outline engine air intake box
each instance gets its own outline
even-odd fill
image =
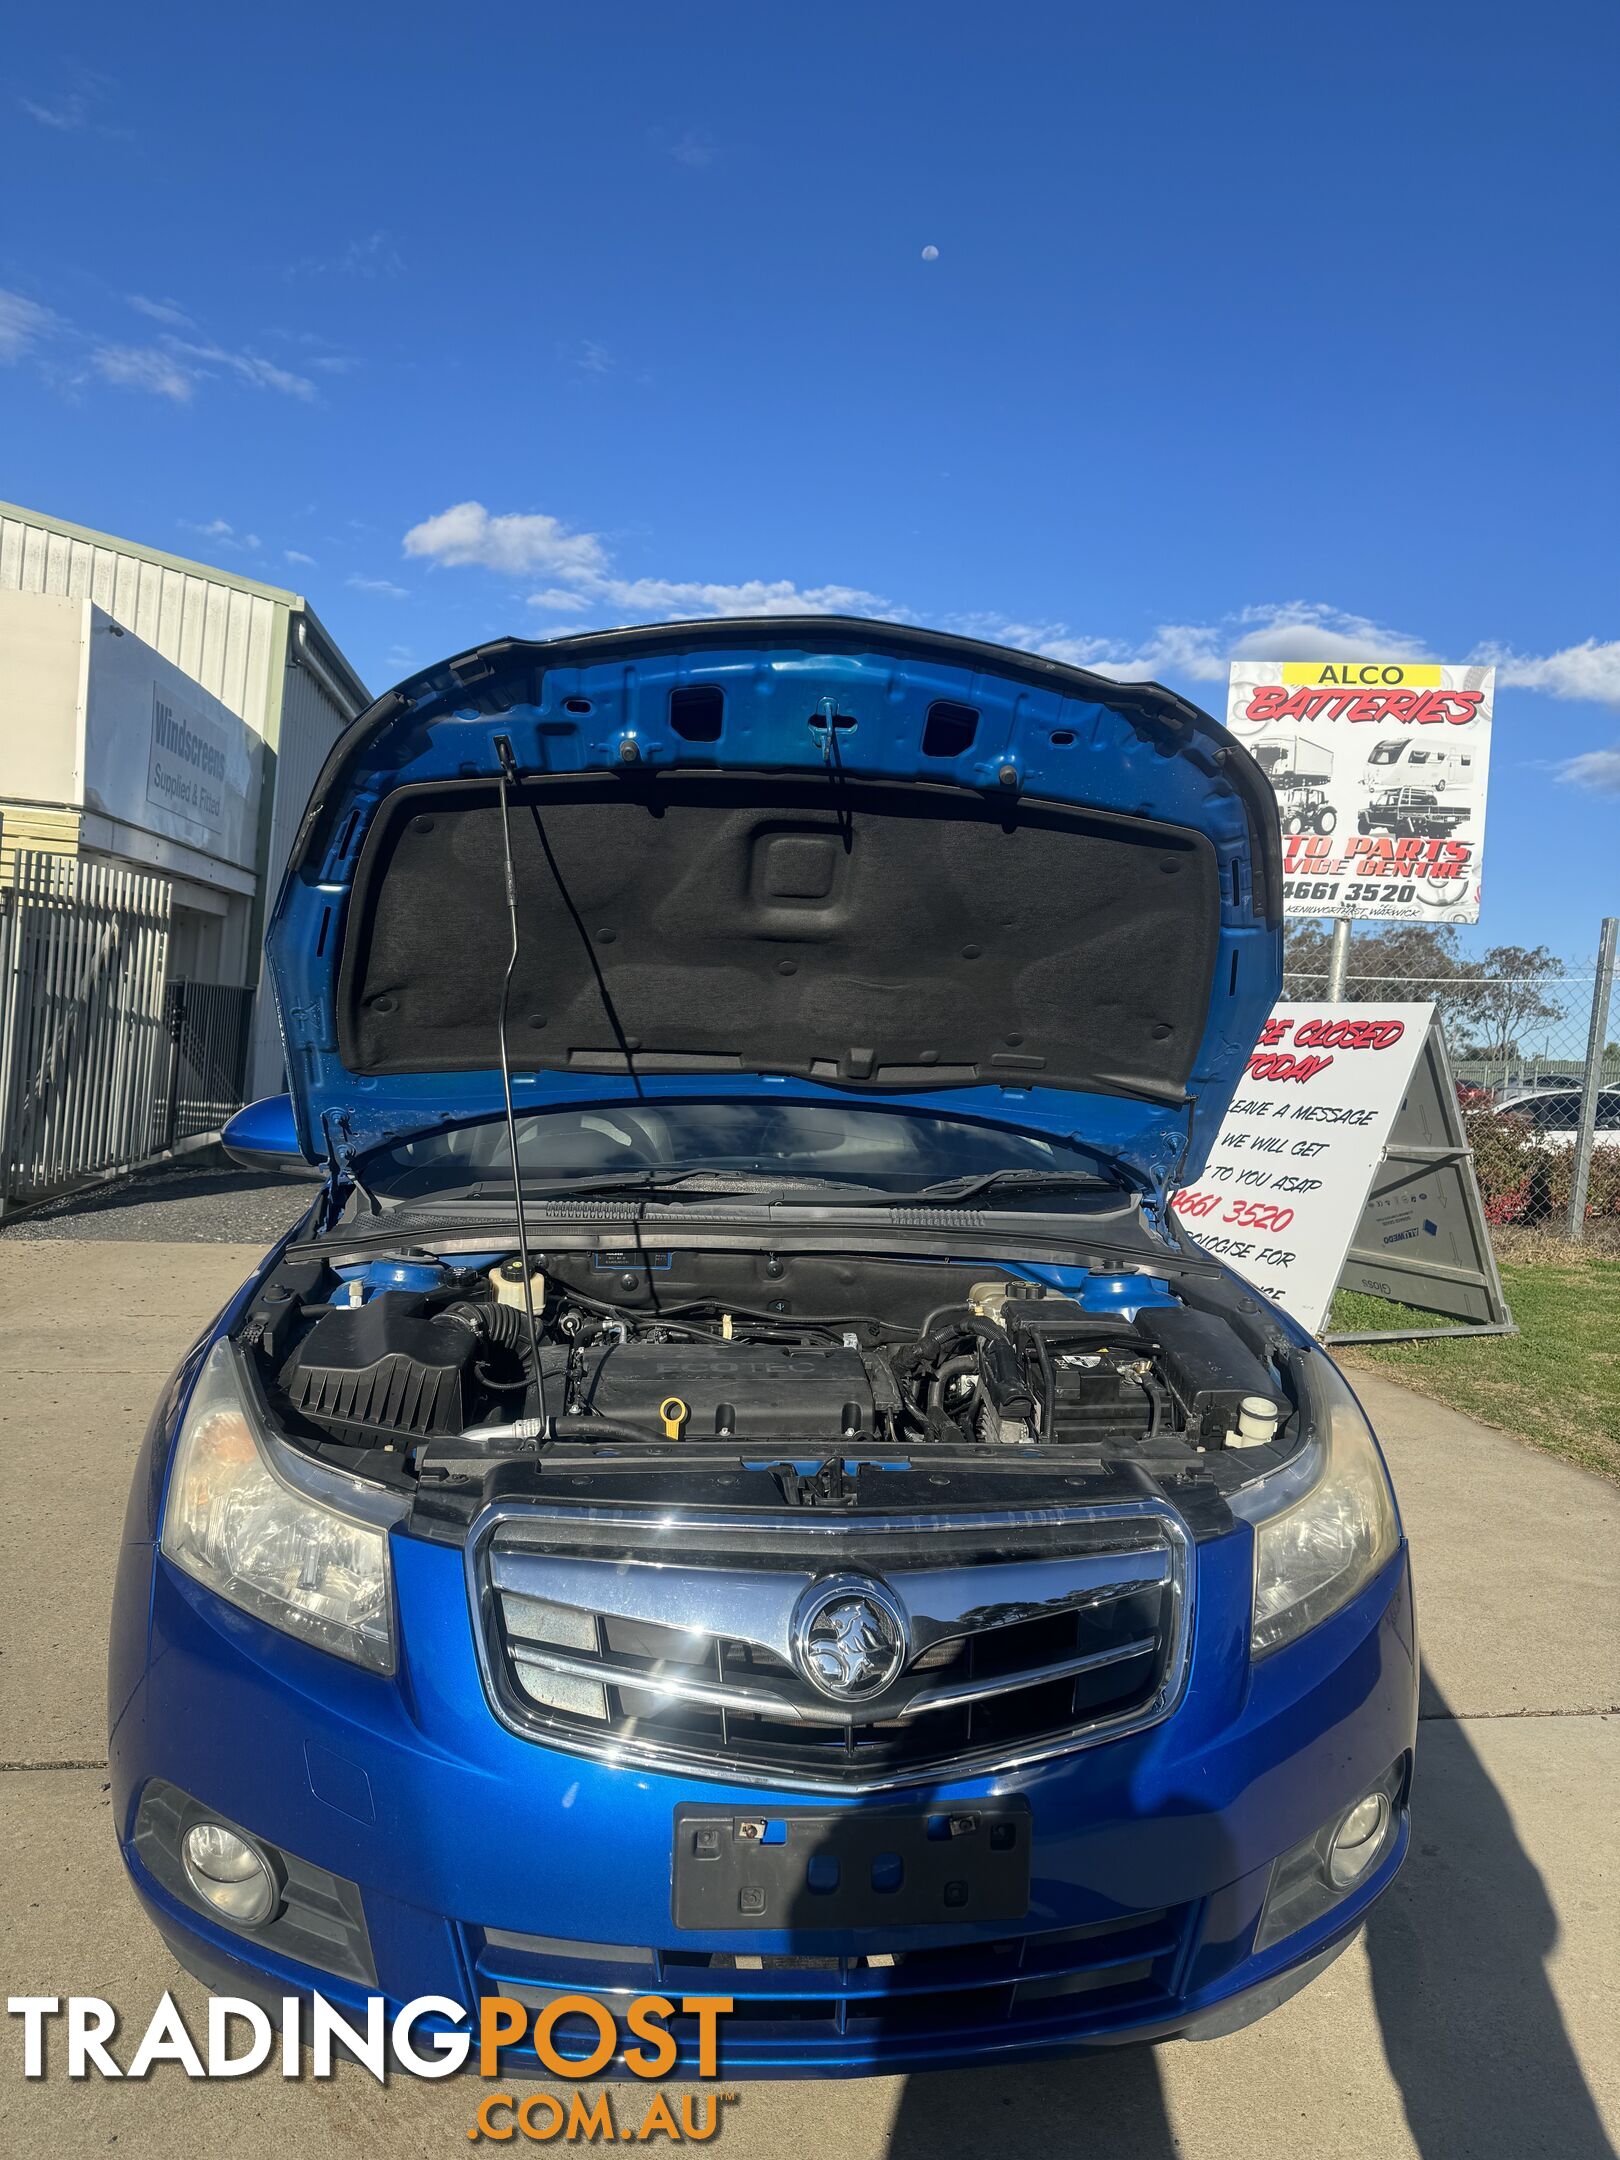
[[[292,1405],[304,1416],[345,1438],[385,1434],[402,1446],[459,1433],[468,1421],[467,1380],[480,1341],[467,1322],[431,1312],[432,1300],[417,1293],[385,1291],[356,1307],[334,1307],[320,1317],[281,1371],[280,1384]]]

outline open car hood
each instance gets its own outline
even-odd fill
[[[876,1096],[1078,1140],[1152,1190],[1196,1176],[1281,982],[1280,889],[1276,803],[1261,770],[1213,719],[1158,685],[1122,685],[1028,654],[898,625],[823,618],[704,622],[484,645],[410,679],[356,718],[331,751],[296,839],[267,941],[301,1143],[316,1162],[501,1109],[497,1018],[510,945],[497,781],[507,745],[519,944],[509,1007],[509,1052],[520,1109],[643,1093],[693,1096],[772,1088]]]

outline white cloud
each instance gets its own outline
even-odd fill
[[[50,308],[19,293],[0,288],[0,363],[17,362],[49,335],[80,357],[59,378],[62,388],[79,388],[91,377],[180,403],[188,403],[200,381],[223,376],[246,386],[313,403],[318,397],[315,383],[248,348],[234,349],[199,335],[181,336],[179,327],[194,327],[177,303],[136,293],[125,295],[130,308],[163,327],[155,342],[137,343],[99,335],[56,315]]]
[[[1380,624],[1367,617],[1319,603],[1296,601],[1287,604],[1253,607],[1243,610],[1238,622],[1246,626],[1232,648],[1231,657],[1265,659],[1416,658],[1426,656],[1430,649],[1422,638]]]
[[[1254,605],[1208,624],[1162,623],[1138,643],[1077,634],[1061,623],[1031,624],[989,615],[957,618],[953,627],[1085,668],[1117,680],[1134,680],[1169,674],[1200,682],[1221,682],[1232,659],[1412,659],[1436,656],[1428,640],[1324,603],[1295,601]],[[1502,686],[1535,690],[1558,698],[1620,705],[1620,641],[1587,640],[1544,656],[1527,655],[1499,645],[1480,645],[1468,657],[1472,663],[1497,665]],[[1608,753],[1592,753],[1600,762]]]
[[[1557,769],[1557,779],[1601,793],[1620,795],[1620,744],[1610,748],[1581,753],[1563,762]]]
[[[1061,623],[1032,624],[984,614],[957,619],[952,627],[1124,681],[1149,679],[1168,673],[1199,682],[1222,681],[1233,658],[1335,659],[1349,657],[1417,657],[1427,649],[1419,638],[1322,603],[1297,601],[1255,605],[1209,624],[1165,623],[1137,642],[1078,633]]]
[[[186,403],[199,381],[223,373],[246,385],[312,402],[317,397],[314,384],[250,351],[233,351],[219,345],[166,336],[154,345],[138,346],[119,343],[100,343],[91,351],[90,366],[108,381]]]
[[[409,529],[403,540],[405,554],[455,566],[475,565],[511,575],[539,569],[573,580],[602,572],[607,553],[598,535],[572,532],[558,519],[542,513],[505,513],[493,516],[479,501],[463,501]]]
[[[285,561],[291,565],[301,567],[316,567],[316,558],[299,550],[293,549],[285,549],[284,554]]]
[[[490,513],[480,502],[467,500],[409,529],[403,543],[405,554],[455,566],[477,566],[508,574],[536,568],[549,572],[553,582],[527,596],[529,606],[549,613],[575,613],[588,609],[618,622],[705,617],[888,612],[888,603],[875,593],[841,583],[802,587],[787,579],[728,582],[616,575],[607,545],[601,535],[574,531],[545,513]]]
[[[189,401],[193,393],[193,376],[166,348],[152,346],[142,347],[110,344],[96,347],[90,355],[91,367],[108,382],[168,398],[178,404]]]
[[[240,532],[228,521],[220,516],[206,522],[180,521],[187,529],[218,546],[250,552],[258,552],[262,546],[260,536],[252,532]]]
[[[346,584],[352,589],[392,599],[402,599],[409,597],[408,590],[387,579],[351,574],[346,580]]]
[[[914,620],[912,611],[869,589],[838,583],[803,586],[789,579],[706,580],[620,575],[602,534],[574,531],[549,513],[491,513],[481,502],[468,499],[412,527],[403,537],[404,554],[448,566],[473,566],[508,575],[543,569],[551,581],[526,596],[529,608],[556,616],[588,612],[605,623],[739,616],[848,615]],[[1423,637],[1323,601],[1260,602],[1205,623],[1163,622],[1137,641],[1086,633],[1062,621],[1032,622],[985,611],[946,619],[945,626],[967,635],[1035,653],[1124,682],[1171,676],[1203,684],[1223,682],[1232,659],[1415,659],[1434,656]],[[1497,664],[1503,685],[1620,706],[1620,642],[1588,641],[1539,658],[1485,645],[1468,656],[1475,664]],[[1610,752],[1593,752],[1562,769],[1562,777],[1607,789]]]
[[[717,153],[713,139],[705,132],[698,129],[688,129],[671,145],[669,154],[674,161],[690,169],[702,169],[714,164]]]
[[[600,598],[623,612],[622,620],[680,619],[723,616],[864,615],[888,613],[888,603],[878,595],[859,588],[833,584],[805,588],[786,580],[750,580],[734,583],[646,578],[628,579],[605,578],[598,587]]]
[[[170,350],[181,362],[193,364],[200,373],[223,368],[251,387],[271,390],[307,401],[315,400],[316,392],[313,382],[249,351],[232,351],[213,344],[201,344],[172,339],[167,341]]]
[[[616,364],[614,357],[608,348],[593,339],[582,339],[576,357],[576,364],[582,371],[601,374],[611,372]]]
[[[40,124],[62,131],[73,131],[86,127],[90,119],[88,100],[82,94],[69,92],[47,102],[22,95],[18,101],[22,108]]]
[[[391,236],[386,230],[379,230],[353,240],[337,255],[330,257],[305,257],[290,265],[285,274],[290,281],[304,276],[341,276],[370,280],[398,276],[406,266]]]
[[[1483,646],[1472,656],[1478,661],[1496,664],[1501,684],[1541,691],[1559,698],[1620,705],[1620,640],[1604,642],[1591,638],[1541,657],[1520,654],[1502,646]],[[1613,753],[1592,753],[1600,758]]]
[[[38,341],[51,334],[58,327],[58,319],[49,308],[23,295],[0,288],[0,363],[13,363],[23,358]]]
[[[123,140],[131,139],[129,129],[108,125],[100,116],[109,105],[115,86],[110,78],[88,70],[79,70],[74,87],[56,94],[39,97],[20,94],[16,103],[39,124],[59,132],[91,131],[98,135]]]
[[[149,319],[175,330],[189,330],[195,327],[193,320],[175,301],[164,299],[156,299],[137,293],[126,295],[130,307]]]

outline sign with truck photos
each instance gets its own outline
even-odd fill
[[[1495,668],[1410,661],[1238,661],[1230,666],[1227,726],[1269,776],[1278,799],[1284,850],[1285,912],[1288,916],[1339,916],[1388,921],[1474,923],[1479,915]]]

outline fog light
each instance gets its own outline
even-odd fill
[[[277,1882],[270,1863],[259,1849],[222,1823],[206,1820],[193,1824],[183,1837],[182,1856],[187,1878],[203,1900],[235,1925],[249,1927],[260,1925],[270,1917],[277,1903]]]
[[[1391,1765],[1381,1780],[1358,1801],[1323,1823],[1314,1834],[1280,1856],[1274,1864],[1254,1943],[1256,1953],[1313,1923],[1349,1897],[1387,1857],[1394,1845],[1397,1817],[1395,1802],[1405,1783],[1408,1760],[1404,1755]]]
[[[1327,1858],[1329,1880],[1341,1890],[1350,1887],[1363,1876],[1381,1854],[1391,1814],[1390,1800],[1380,1789],[1368,1795],[1344,1814],[1333,1834]]]

